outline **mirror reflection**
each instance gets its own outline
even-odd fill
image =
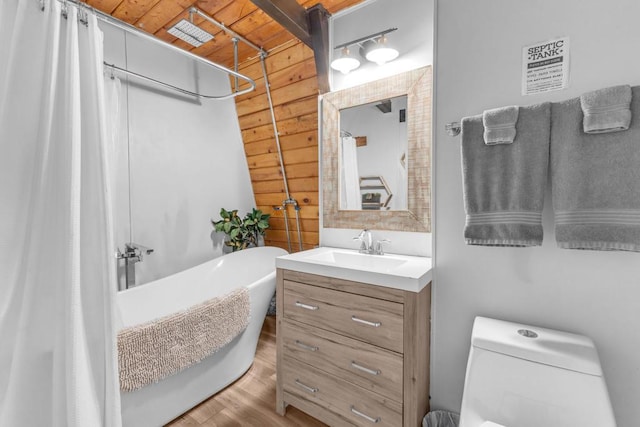
[[[339,150],[340,210],[407,210],[408,173],[407,156],[408,145],[407,130],[407,95],[396,97],[356,106],[340,110],[340,146]]]

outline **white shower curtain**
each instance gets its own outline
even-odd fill
[[[341,137],[341,181],[340,192],[341,198],[340,209],[353,210],[362,210],[362,199],[360,189],[360,179],[359,175],[356,148],[356,139],[352,137]]]
[[[79,15],[86,15],[69,4],[66,19],[62,17],[61,4],[55,0],[0,0],[0,256],[0,426],[117,426],[121,424],[113,320],[116,284],[115,280],[107,156],[102,55],[102,36],[95,15],[82,16],[87,24],[79,22]]]

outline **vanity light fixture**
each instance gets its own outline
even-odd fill
[[[365,56],[367,60],[377,63],[378,65],[382,65],[397,58],[399,54],[398,50],[393,48],[388,45],[388,41],[386,35],[382,35],[375,41],[369,42],[373,44],[368,48]]]
[[[379,32],[354,40],[335,46],[335,49],[341,49],[341,57],[334,59],[331,63],[331,68],[347,74],[359,67],[360,61],[356,58],[350,55],[349,47],[353,45],[358,45],[360,54],[368,60],[372,62],[376,62],[378,65],[382,65],[398,57],[399,52],[388,44],[387,34],[398,29],[396,28],[392,28]]]
[[[333,60],[330,67],[344,74],[347,74],[351,71],[357,69],[360,65],[360,61],[356,58],[351,55],[349,50],[347,46],[342,47],[341,56],[338,58]]]

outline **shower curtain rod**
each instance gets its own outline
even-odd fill
[[[234,38],[238,39],[252,48],[257,51],[260,55],[267,56],[267,52],[262,48],[256,45],[223,24],[217,21],[193,5],[189,10],[189,11],[198,15],[212,24],[231,35]]]
[[[117,66],[113,64],[108,64],[106,61],[102,63],[107,67],[135,77],[144,80],[190,95],[208,99],[215,99],[220,100],[229,99],[253,91],[257,85],[254,80],[240,73],[184,50],[142,31],[133,26],[115,18],[77,0],[57,0],[64,4],[69,3],[89,10],[96,14],[96,17],[101,20],[142,38],[170,49],[187,57],[235,77],[242,79],[249,83],[250,87],[224,95],[205,95],[190,91],[152,78]],[[42,8],[44,11],[44,4]]]

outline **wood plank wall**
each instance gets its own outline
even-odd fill
[[[310,249],[319,244],[318,90],[313,51],[301,42],[297,41],[284,45],[268,54],[265,60],[287,179],[291,196],[298,201],[302,237],[303,249]],[[274,211],[273,206],[281,206],[286,194],[278,156],[261,64],[258,58],[241,63],[238,70],[256,81],[256,90],[236,98],[236,106],[257,208],[272,215],[265,239],[265,245],[281,247],[288,250],[283,212]],[[299,248],[294,208],[289,205],[288,212],[292,251],[297,252]]]

